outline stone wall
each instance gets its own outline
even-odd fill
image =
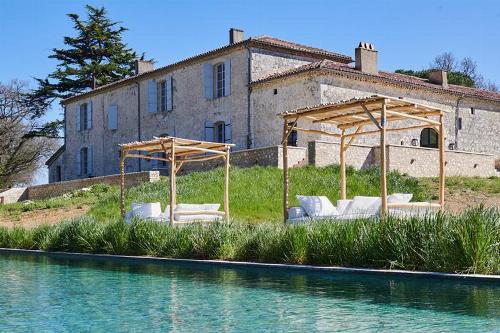
[[[25,187],[21,187],[17,188],[13,188],[5,190],[0,190],[0,204],[7,204],[14,203],[20,201],[25,200],[27,195],[27,188]]]
[[[237,151],[230,153],[230,165],[242,168],[245,168],[255,166],[271,166],[281,168],[283,167],[283,159],[282,146],[272,146],[266,147]],[[195,171],[203,171],[213,169],[217,167],[223,166],[224,162],[222,159],[218,159],[201,162],[185,163],[179,173],[184,174]],[[307,149],[300,147],[288,147],[288,159],[290,167],[301,166],[307,164]],[[162,175],[168,175],[168,167],[160,171]]]
[[[33,186],[27,188],[23,199],[36,200],[59,196],[68,192],[97,184],[120,185],[120,174],[117,175],[113,175],[81,179]],[[159,171],[144,171],[142,172],[126,173],[126,187],[133,187],[145,182],[154,182],[159,180]]]
[[[340,163],[340,144],[335,142],[317,141],[310,141],[308,147],[309,163],[315,166],[320,167]],[[352,144],[348,149],[346,153],[346,164],[352,166],[356,169],[366,168],[376,163],[375,162],[373,146]]]
[[[412,176],[419,177],[435,177],[439,175],[439,153],[437,149],[391,145],[387,145],[388,166],[388,170],[397,170],[402,173],[406,173]],[[445,151],[445,172],[446,176],[485,177],[496,176],[495,163],[495,157],[491,154],[463,152],[464,151]],[[378,147],[375,155],[379,155]]]

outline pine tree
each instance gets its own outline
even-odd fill
[[[119,22],[114,22],[107,16],[107,12],[104,7],[98,8],[87,5],[86,8],[88,17],[86,21],[82,20],[77,14],[67,14],[73,23],[77,33],[75,37],[64,37],[64,44],[68,47],[59,49],[55,48],[49,57],[59,61],[56,70],[44,79],[36,79],[40,85],[35,92],[36,96],[51,101],[57,98],[67,98],[132,75],[134,71],[134,61],[137,57],[136,53],[128,47],[122,40],[122,35],[127,29],[121,26]]]

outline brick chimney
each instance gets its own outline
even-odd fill
[[[429,74],[429,82],[437,85],[441,85],[444,88],[448,88],[447,71],[443,70],[436,69],[431,71]]]
[[[230,28],[229,33],[229,44],[232,44],[240,42],[244,40],[244,31],[239,29],[234,28]]]
[[[378,53],[375,49],[375,47],[373,44],[362,42],[360,42],[358,47],[355,50],[355,68],[360,71],[364,73],[374,74],[378,74]]]
[[[137,59],[135,62],[135,74],[137,75],[150,71],[154,70],[154,61],[150,60],[149,61],[145,60],[141,60]]]

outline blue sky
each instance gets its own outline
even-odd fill
[[[334,1],[207,1],[112,0],[108,1],[18,0],[0,0],[0,81],[5,82],[15,78],[28,81],[33,85],[32,77],[44,77],[55,68],[55,61],[47,58],[53,47],[63,47],[63,36],[73,34],[71,22],[64,14],[72,13],[84,14],[84,5],[106,6],[112,19],[121,21],[130,30],[124,34],[124,40],[135,50],[157,60],[157,65],[163,65],[227,44],[229,27],[243,28],[246,36],[266,35],[322,48],[353,56],[355,47],[360,40],[374,43],[379,53],[379,68],[391,71],[399,68],[422,69],[437,55],[447,51],[453,52],[457,58],[470,56],[478,63],[479,69],[485,78],[500,84],[500,3],[496,1]],[[56,105],[46,118],[53,119],[60,116],[60,110]]]

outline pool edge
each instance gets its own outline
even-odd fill
[[[474,281],[495,282],[500,283],[500,275],[468,274],[463,274],[432,272],[418,271],[396,270],[361,268],[354,268],[338,266],[320,266],[306,265],[265,263],[234,261],[218,260],[185,259],[152,257],[148,256],[136,256],[82,253],[45,251],[20,249],[0,248],[0,254],[36,255],[56,258],[106,260],[134,263],[151,263],[190,264],[216,266],[229,268],[233,267],[248,268],[273,269],[310,272],[337,273],[357,274],[362,275],[397,276],[402,277],[425,278],[445,279]]]

